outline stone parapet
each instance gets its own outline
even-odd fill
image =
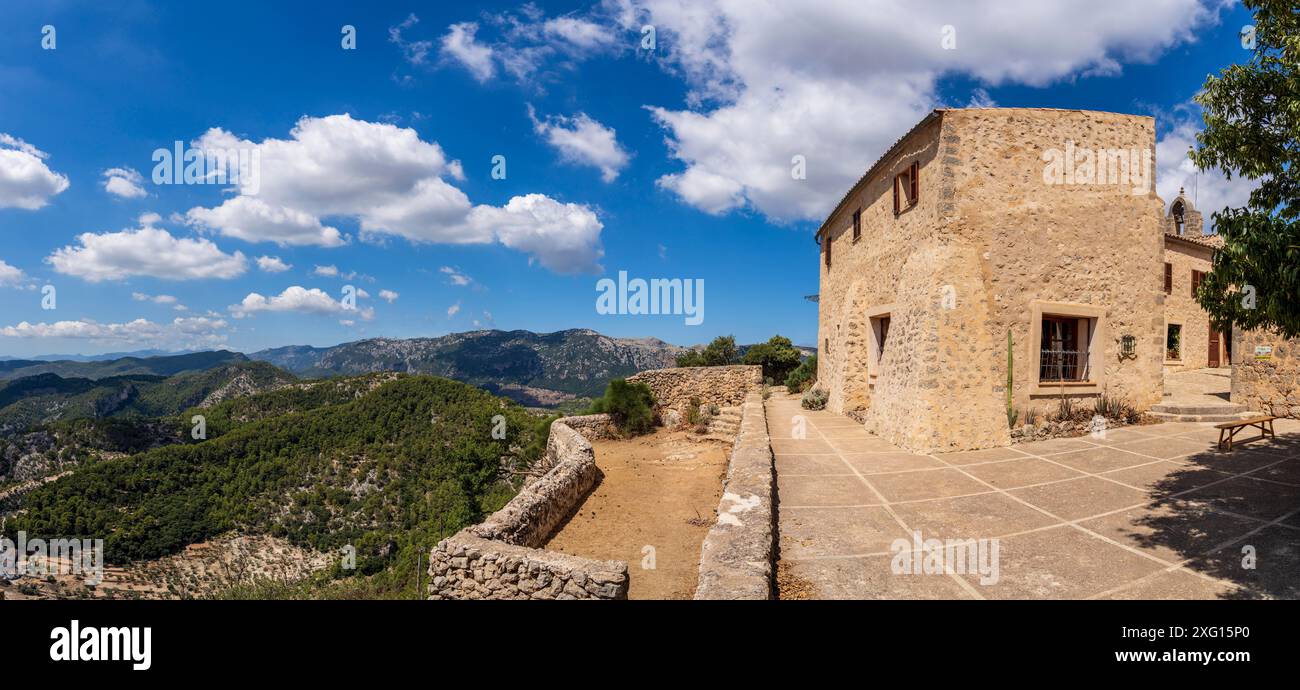
[[[716,523],[708,532],[702,546],[697,587],[694,598],[698,600],[772,599],[774,590],[773,564],[775,555],[774,500],[774,462],[763,403],[759,393],[750,393],[744,400],[741,429],[735,439]]]

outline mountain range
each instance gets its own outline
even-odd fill
[[[330,347],[288,346],[249,353],[249,358],[270,363],[302,377],[350,375],[381,371],[436,375],[469,383],[528,405],[550,406],[578,397],[599,397],[610,379],[627,376],[642,370],[675,366],[676,357],[688,349],[651,338],[637,339],[613,338],[588,329],[573,329],[541,334],[523,330],[480,330],[430,338],[395,339],[379,338],[350,342]]]

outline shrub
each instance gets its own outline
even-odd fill
[[[817,356],[814,354],[804,360],[786,376],[785,384],[791,393],[802,393],[807,386],[811,383],[816,375],[817,369]]]
[[[699,398],[694,396],[689,399],[687,410],[687,423],[693,426],[699,424],[701,419],[701,406]]]
[[[609,382],[604,396],[593,402],[591,413],[608,413],[621,433],[631,436],[647,433],[652,429],[654,422],[654,395],[645,383],[630,383],[623,379],[614,379]]]
[[[824,391],[815,388],[803,394],[801,404],[804,409],[815,410],[821,410],[825,408],[828,398],[828,394]]]

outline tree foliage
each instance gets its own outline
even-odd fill
[[[745,365],[761,365],[764,379],[769,379],[779,386],[785,382],[789,373],[799,366],[802,358],[802,352],[794,347],[791,340],[779,335],[774,335],[769,341],[749,347],[742,360]]]
[[[1248,61],[1224,69],[1218,76],[1209,76],[1196,100],[1202,107],[1206,127],[1197,136],[1198,147],[1190,156],[1201,170],[1220,168],[1228,177],[1241,176],[1259,182],[1245,207],[1225,208],[1212,214],[1214,225],[1226,244],[1215,256],[1213,270],[1204,280],[1197,299],[1221,328],[1275,329],[1285,337],[1300,337],[1300,197],[1300,151],[1296,144],[1300,127],[1300,16],[1291,0],[1244,0],[1244,5],[1254,13],[1255,48]]]
[[[676,362],[679,367],[716,366],[723,366],[741,363],[734,336],[718,336],[701,351],[691,351],[678,356]]]
[[[654,410],[655,400],[652,392],[646,384],[637,382],[629,382],[624,379],[614,379],[608,383],[605,395],[594,402],[591,409],[592,413],[610,413],[616,427],[626,435],[637,435],[647,433],[652,429],[654,422]]]

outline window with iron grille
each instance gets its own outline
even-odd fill
[[[1091,337],[1092,320],[1073,317],[1043,315],[1040,336],[1040,382],[1084,382],[1090,380],[1088,343]]]

